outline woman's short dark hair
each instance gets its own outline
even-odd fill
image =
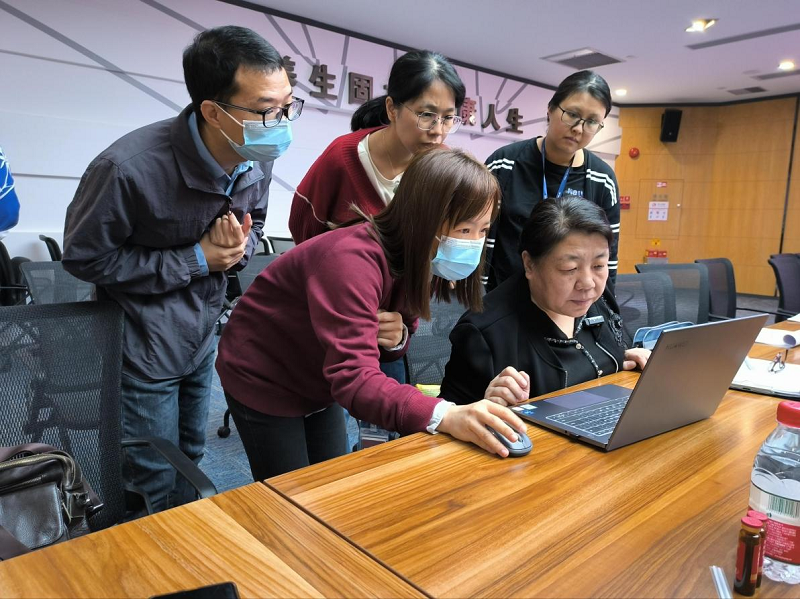
[[[236,26],[222,26],[204,31],[198,34],[190,45],[184,50],[183,57],[184,78],[197,118],[203,120],[200,105],[204,100],[216,100],[227,103],[238,91],[235,75],[240,65],[269,74],[284,67],[283,59],[276,49],[257,33],[247,28]]]
[[[605,116],[607,116],[612,107],[611,93],[608,85],[604,78],[590,70],[584,70],[575,73],[569,76],[560,83],[548,105],[548,109],[551,110],[560,105],[565,99],[574,94],[586,92],[605,106]]]
[[[387,94],[373,99],[361,105],[352,116],[351,123],[352,131],[389,124],[385,106],[387,96],[392,98],[395,104],[408,102],[417,98],[435,81],[441,81],[451,89],[455,97],[455,108],[460,109],[465,99],[466,89],[454,67],[442,54],[426,50],[408,52],[396,60],[392,66],[387,88]]]
[[[614,237],[605,213],[597,204],[582,198],[571,196],[565,196],[560,198],[544,200],[535,206],[522,231],[518,252],[527,252],[535,263],[546,256],[571,233],[599,234],[607,240],[610,246]]]
[[[491,204],[493,221],[499,208],[500,193],[497,181],[485,165],[463,150],[439,147],[416,154],[405,173],[391,203],[380,213],[372,217],[366,217],[373,225],[378,239],[386,254],[392,274],[403,281],[409,310],[425,319],[430,319],[430,301],[432,296],[449,302],[452,294],[466,307],[473,311],[481,311],[483,293],[481,279],[486,246],[479,267],[468,277],[452,286],[450,282],[431,275],[432,247],[443,228],[450,228],[463,221],[478,218]]]

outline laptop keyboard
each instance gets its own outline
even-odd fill
[[[571,410],[547,417],[547,420],[570,427],[584,433],[600,437],[610,435],[613,431],[620,416],[630,396],[626,396]]]

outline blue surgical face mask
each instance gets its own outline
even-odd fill
[[[236,144],[221,128],[220,130],[231,146],[239,155],[248,160],[266,162],[275,160],[284,153],[291,143],[293,137],[289,119],[283,118],[276,126],[267,128],[263,126],[263,121],[245,120],[240,123],[231,115],[220,107],[223,112],[243,127],[244,144]]]
[[[442,236],[436,255],[432,261],[431,268],[433,274],[449,281],[455,281],[462,280],[470,276],[479,266],[486,237],[476,240],[468,240]]]

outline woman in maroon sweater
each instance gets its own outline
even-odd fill
[[[458,112],[465,98],[465,87],[452,65],[440,54],[428,51],[414,51],[401,56],[392,66],[386,94],[363,104],[353,116],[351,126],[354,132],[337,138],[314,163],[299,185],[292,204],[289,220],[289,228],[296,245],[330,229],[332,224],[338,224],[352,220],[355,215],[350,206],[356,205],[364,214],[373,215],[384,209],[391,199],[402,175],[417,152],[443,143],[448,134],[455,131],[461,122]]]
[[[459,150],[440,149],[418,155],[409,167],[391,204],[377,215],[321,235],[281,256],[253,282],[234,310],[220,341],[217,367],[231,412],[247,453],[254,479],[259,480],[347,453],[343,406],[356,417],[402,433],[444,432],[503,456],[509,452],[484,428],[489,425],[513,441],[525,426],[510,410],[488,400],[461,406],[421,394],[415,387],[391,380],[379,369],[379,349],[376,343],[379,309],[399,312],[410,331],[415,330],[417,317],[429,318],[431,296],[447,301],[453,296],[472,310],[481,309],[480,277],[485,235],[497,211],[499,192],[495,179],[481,163]]]

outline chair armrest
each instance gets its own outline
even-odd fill
[[[122,448],[136,446],[150,446],[161,454],[197,491],[201,498],[211,497],[217,493],[217,489],[208,477],[200,470],[198,466],[183,453],[180,449],[170,442],[164,439],[152,437],[140,438],[122,439]]]
[[[745,308],[737,306],[736,309],[738,310],[758,313],[765,314],[769,314],[777,316],[786,316],[787,314],[782,311],[776,311],[778,312],[773,311],[758,309]],[[794,314],[788,314],[788,316],[794,316]]]

